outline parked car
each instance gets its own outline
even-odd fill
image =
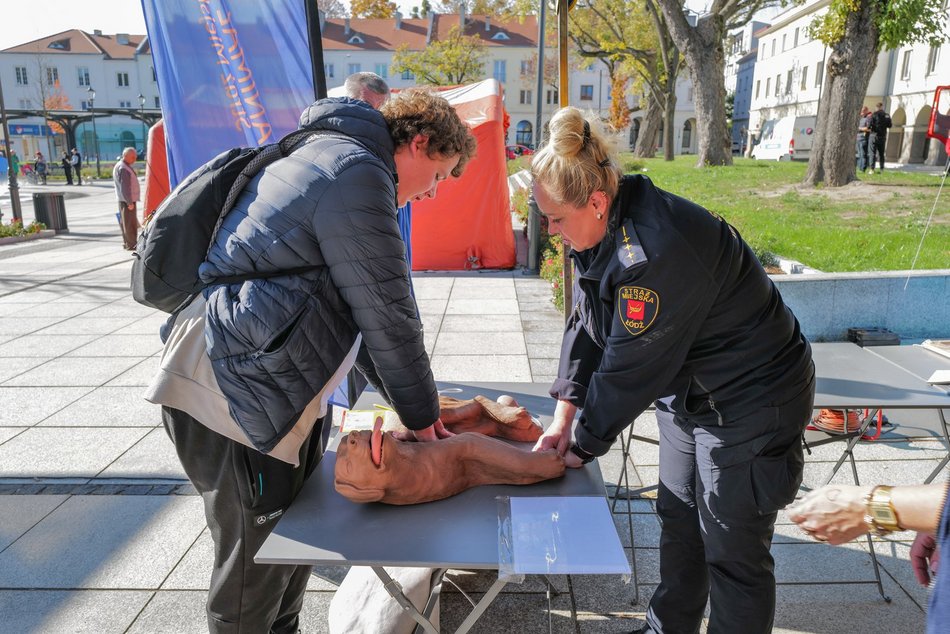
[[[507,160],[513,160],[522,156],[528,156],[534,154],[534,150],[527,146],[517,144],[506,146],[505,149]]]
[[[758,143],[752,150],[752,158],[758,159],[783,161],[794,160],[808,160],[814,137],[816,116],[788,116],[783,118],[769,120],[763,123]]]

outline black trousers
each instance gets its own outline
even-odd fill
[[[656,411],[660,434],[660,483],[656,509],[662,524],[660,547],[660,581],[648,608],[647,621],[651,629],[660,634],[698,634],[707,600],[711,601],[708,634],[765,634],[772,630],[775,607],[774,561],[769,551],[778,510],[793,500],[801,483],[803,468],[802,432],[813,411],[814,381],[803,392],[787,403],[763,408],[750,415],[719,425],[716,415],[687,420],[662,411]]]
[[[869,167],[873,169],[878,162],[880,166],[876,169],[884,170],[884,160],[886,141],[886,134],[882,135],[872,134],[869,137],[869,150],[870,156]]]
[[[253,558],[279,518],[292,502],[322,456],[331,415],[318,421],[311,435],[301,448],[299,467],[274,459],[213,432],[184,412],[163,406],[163,422],[188,477],[203,498],[206,518],[214,543],[214,561],[207,604],[208,628],[212,634],[288,634],[297,632],[299,615],[311,570],[311,566],[267,565],[253,563]]]

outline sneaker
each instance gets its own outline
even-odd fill
[[[876,172],[872,169],[870,169],[867,172],[867,173],[872,175]]]

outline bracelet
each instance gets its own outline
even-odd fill
[[[586,451],[579,447],[576,443],[572,443],[569,449],[574,455],[581,459],[583,464],[587,464],[595,459],[595,456]]]

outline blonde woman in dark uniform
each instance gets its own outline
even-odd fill
[[[810,349],[795,319],[752,252],[732,226],[696,204],[659,189],[646,176],[623,176],[606,136],[576,108],[564,108],[550,122],[550,141],[533,159],[534,195],[552,234],[560,234],[570,248],[575,270],[575,305],[564,335],[558,377],[550,391],[559,401],[554,422],[536,448],[557,447],[574,468],[607,452],[615,438],[653,402],[660,433],[660,483],[656,509],[662,522],[660,570],[662,579],[652,598],[642,632],[698,633],[708,598],[710,602],[709,633],[764,633],[772,629],[775,604],[774,560],[769,552],[777,511],[794,499],[803,471],[801,435],[813,406],[814,372]]]

